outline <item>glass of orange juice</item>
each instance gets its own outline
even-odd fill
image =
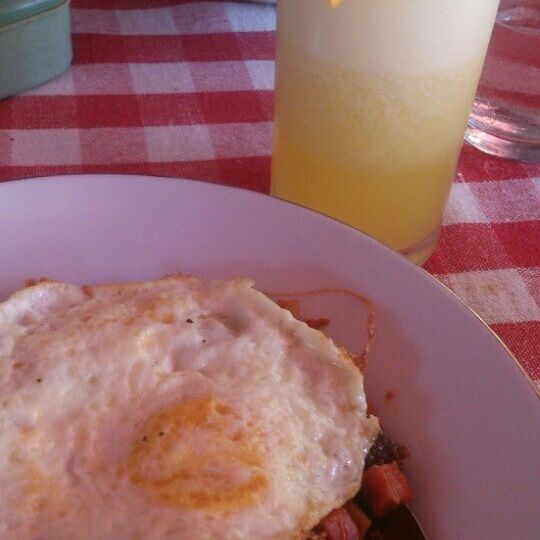
[[[271,191],[273,195],[315,209],[351,225],[376,238],[420,264],[431,254],[436,243],[467,122],[500,0],[311,0],[279,0],[278,5],[275,122]]]

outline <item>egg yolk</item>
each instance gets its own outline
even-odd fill
[[[147,420],[139,437],[135,442],[128,459],[127,470],[131,481],[142,488],[164,505],[203,510],[227,510],[254,504],[261,496],[267,486],[268,480],[257,450],[257,436],[254,430],[247,431],[234,427],[240,424],[232,411],[225,405],[220,404],[210,397],[188,401],[157,412]]]

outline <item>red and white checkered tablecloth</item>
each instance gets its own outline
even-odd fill
[[[68,173],[130,173],[193,178],[267,192],[269,187],[273,87],[275,8],[265,4],[179,0],[73,0],[71,4],[74,57],[72,68],[57,79],[26,94],[0,101],[0,180]],[[523,164],[492,158],[466,146],[463,150],[437,251],[424,267],[452,289],[496,331],[540,387],[540,164]]]

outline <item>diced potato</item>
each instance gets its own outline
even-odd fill
[[[343,507],[331,511],[326,517],[321,520],[319,527],[326,535],[327,540],[361,540],[358,530],[352,518],[347,511]]]
[[[358,507],[354,501],[351,500],[346,503],[344,507],[347,511],[355,524],[357,528],[360,540],[364,538],[368,530],[371,525],[371,521],[362,510]]]
[[[411,497],[411,492],[409,484],[406,478],[400,470],[396,461],[388,464],[371,466],[364,474],[361,492],[370,509],[376,517],[381,517],[387,514],[399,506],[409,501]]]

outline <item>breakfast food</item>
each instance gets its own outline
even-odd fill
[[[318,331],[304,324],[254,288],[249,280],[205,281],[190,277],[176,276],[150,282],[88,287],[45,281],[24,289],[0,305],[0,540],[54,539],[103,540],[217,539],[298,540],[307,538],[316,524],[359,492],[366,454],[379,432],[378,419],[367,414],[362,375],[351,356]]]

